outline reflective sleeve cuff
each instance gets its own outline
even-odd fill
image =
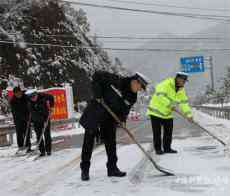
[[[184,114],[188,117],[192,117],[193,116],[191,111],[186,112]]]

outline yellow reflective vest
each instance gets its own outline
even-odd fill
[[[175,78],[167,78],[161,82],[155,87],[155,91],[152,97],[147,110],[147,115],[151,116],[161,117],[159,118],[168,119],[173,118],[172,113],[172,108],[178,105],[182,113],[188,117],[192,117],[192,113],[191,108],[188,102],[188,98],[186,94],[185,89],[183,88],[179,89],[176,93],[175,82]]]

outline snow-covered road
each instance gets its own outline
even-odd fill
[[[80,148],[67,149],[56,152],[50,157],[35,162],[30,160],[23,161],[25,158],[0,157],[0,195],[9,196],[63,196],[76,195],[91,196],[95,195],[106,196],[145,196],[149,195],[162,196],[182,196],[186,195],[203,196],[223,196],[230,195],[230,159],[226,154],[223,146],[205,134],[196,133],[196,128],[192,127],[186,127],[180,123],[175,126],[175,133],[176,137],[172,146],[180,152],[177,154],[166,154],[161,156],[157,156],[151,153],[158,164],[175,172],[175,176],[168,177],[164,176],[153,168],[150,162],[145,159],[142,154],[136,146],[132,144],[118,146],[119,167],[128,172],[128,176],[122,179],[114,178],[108,178],[106,175],[106,155],[103,146],[98,147],[94,152],[90,174],[91,180],[88,182],[82,182],[80,178],[80,170],[79,166],[80,158]],[[151,147],[150,143],[145,143],[144,146],[148,151]],[[144,131],[144,127],[142,127],[145,137],[150,138]],[[8,150],[0,150],[0,155],[5,151],[12,152]],[[191,137],[185,135],[192,132]],[[139,131],[136,136],[140,139]]]

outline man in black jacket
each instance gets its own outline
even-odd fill
[[[30,114],[28,106],[28,98],[25,94],[21,89],[20,87],[15,87],[13,90],[13,96],[10,101],[10,105],[16,130],[17,142],[19,150],[19,151],[24,149],[22,148],[25,147],[27,148],[27,152],[29,152],[31,151],[30,132]],[[24,142],[26,136],[26,144],[24,147]]]
[[[121,177],[126,176],[126,172],[121,172],[117,166],[116,139],[116,132],[117,124],[113,118],[103,107],[100,103],[100,101],[104,101],[119,118],[125,124],[127,116],[131,108],[137,100],[137,92],[141,90],[146,88],[147,81],[144,76],[138,73],[131,77],[120,77],[117,75],[106,72],[98,71],[93,76],[92,84],[92,88],[94,96],[92,101],[88,105],[80,119],[80,123],[85,129],[85,133],[83,145],[82,149],[81,162],[81,171],[82,169],[81,178],[83,180],[89,180],[89,175],[90,161],[94,145],[94,139],[99,127],[103,137],[105,146],[108,159],[107,164],[107,172],[108,176],[112,176]]]
[[[51,133],[50,128],[50,118],[51,110],[54,105],[54,97],[51,95],[43,93],[39,93],[35,90],[32,90],[27,92],[27,93],[30,98],[30,103],[31,121],[32,121],[37,138],[37,142],[42,137],[43,137],[42,133],[45,127],[44,137],[45,141],[42,139],[40,145],[39,143],[40,156],[45,156],[46,152],[48,154],[46,155],[51,155],[52,145]]]

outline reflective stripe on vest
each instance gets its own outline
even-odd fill
[[[157,96],[161,96],[161,95],[168,99],[171,103],[167,106],[170,106],[172,104],[188,104],[189,103],[188,100],[175,101],[168,96],[167,93],[161,92],[154,94]]]
[[[164,114],[157,109],[149,107],[148,108],[149,110],[162,116],[167,117],[172,113],[170,111],[168,114]]]
[[[176,103],[180,104],[189,104],[188,100],[182,100]]]
[[[110,86],[117,95],[121,97],[124,102],[127,106],[131,106],[131,104],[128,100],[124,99],[121,92],[116,88],[112,85],[110,85]]]
[[[187,116],[191,114],[192,116],[192,112],[190,111],[183,113]]]

